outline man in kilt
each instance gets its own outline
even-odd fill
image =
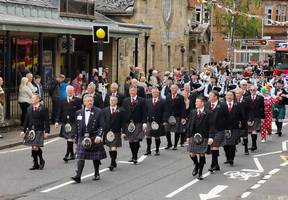
[[[234,101],[234,93],[231,91],[227,91],[225,98],[225,105],[226,103],[225,109],[227,109],[228,113],[228,117],[226,122],[228,126],[226,130],[225,131],[225,142],[224,149],[226,157],[226,162],[223,163],[227,164],[231,164],[229,165],[233,167],[236,150],[236,145],[238,144],[241,132],[241,130],[245,130],[246,129],[245,122],[245,118],[244,114],[245,110],[242,110],[240,104],[236,101]]]
[[[125,116],[124,115],[124,110],[120,107],[117,106],[118,102],[118,100],[116,96],[110,96],[110,106],[107,107],[102,110],[103,124],[102,126],[104,135],[103,140],[104,140],[104,144],[109,147],[109,154],[111,159],[111,163],[109,167],[110,171],[113,171],[117,166],[116,160],[117,158],[117,148],[118,148],[122,146],[121,134]]]
[[[224,103],[219,101],[219,94],[217,91],[213,90],[209,93],[209,102],[206,103],[206,108],[210,110],[211,112],[211,119],[213,127],[212,128],[213,133],[215,134],[213,144],[211,145],[211,149],[212,159],[211,166],[209,170],[210,172],[219,171],[220,169],[218,162],[219,152],[219,148],[224,145],[225,140],[225,130],[227,130],[227,124],[226,124],[228,116],[227,109],[225,109],[225,105]]]
[[[171,94],[166,97],[166,101],[164,119],[166,131],[166,136],[168,144],[168,146],[164,149],[170,149],[172,146],[171,135],[172,131],[175,135],[174,144],[174,146],[172,150],[177,150],[177,148],[178,142],[180,138],[180,134],[184,131],[182,126],[186,124],[185,113],[185,104],[183,96],[178,94],[178,86],[174,84],[174,85],[171,86]]]
[[[242,120],[242,132],[241,137],[243,138],[243,142],[245,155],[249,155],[248,144],[248,127],[247,122],[249,118],[250,114],[250,106],[248,101],[247,98],[244,97],[244,93],[242,89],[238,88],[235,93],[236,99],[237,102],[239,106],[241,111],[243,111],[244,115],[244,117]]]
[[[288,103],[288,94],[284,88],[284,81],[280,79],[276,83],[275,88],[273,88],[272,92],[272,96],[275,97],[280,93],[281,97],[282,95],[282,100],[277,104],[273,106],[273,119],[275,119],[275,123],[277,127],[277,131],[276,133],[280,138],[282,135],[282,131],[283,121],[285,118],[286,113],[286,109],[285,107]]]
[[[116,101],[118,102],[117,105],[119,107],[121,107],[124,99],[124,95],[122,95],[122,94],[118,92],[118,87],[119,87],[117,83],[115,83],[115,82],[111,84],[110,88],[110,92],[109,92],[106,94],[104,102],[106,108],[107,107],[110,105],[110,98],[111,96],[116,97],[117,97],[118,100]]]
[[[147,148],[145,155],[151,155],[151,151],[152,137],[156,138],[155,139],[156,149],[155,156],[160,156],[159,149],[160,146],[161,142],[160,136],[165,136],[165,133],[163,123],[163,114],[165,110],[165,100],[160,99],[159,95],[160,95],[159,89],[157,87],[153,87],[152,90],[152,98],[150,98],[147,102],[147,122],[146,122],[148,127],[146,132],[146,136]]]
[[[202,174],[204,166],[206,162],[205,154],[208,148],[208,145],[211,145],[213,142],[213,138],[214,136],[211,130],[212,125],[211,122],[211,113],[208,109],[204,107],[205,103],[204,97],[197,97],[196,102],[196,109],[192,110],[190,114],[189,119],[187,131],[187,140],[189,144],[188,148],[188,152],[191,153],[190,157],[194,164],[194,168],[191,175],[196,176],[198,173],[198,179],[203,180]],[[199,155],[199,158],[196,156]]]
[[[76,174],[74,177],[70,177],[77,183],[81,183],[81,175],[85,164],[85,160],[92,160],[93,162],[95,173],[94,171],[94,176],[93,180],[100,180],[99,167],[100,163],[101,165],[101,160],[107,158],[106,154],[102,140],[102,133],[103,135],[101,124],[103,123],[101,114],[101,110],[98,108],[93,106],[94,102],[93,103],[94,97],[88,94],[83,97],[84,104],[84,108],[76,112],[76,128],[75,141],[77,145],[76,152],[76,158],[78,159],[77,166]]]
[[[251,85],[250,88],[251,95],[247,96],[247,99],[249,103],[249,108],[251,112],[250,113],[248,121],[248,133],[252,134],[251,135],[252,143],[250,150],[253,151],[257,150],[257,134],[260,133],[261,121],[264,120],[265,116],[264,109],[264,97],[258,94],[257,89],[257,87],[253,85]]]
[[[50,132],[49,118],[48,113],[48,109],[42,104],[40,104],[41,98],[39,94],[33,94],[31,99],[32,103],[28,108],[24,123],[24,128],[22,133],[21,131],[21,136],[24,136],[24,142],[23,140],[24,145],[31,146],[32,148],[33,166],[29,169],[31,170],[35,170],[39,169],[41,170],[44,168],[45,162],[42,155],[43,153],[41,147],[45,146],[44,145],[44,138],[48,138],[47,137]],[[39,163],[38,160],[38,156],[39,158]]]
[[[55,126],[57,128],[59,127],[59,123],[61,123],[60,136],[67,140],[67,146],[66,153],[63,159],[66,163],[69,160],[74,160],[75,158],[73,144],[75,133],[76,123],[75,125],[76,117],[76,111],[80,110],[82,106],[82,100],[74,96],[74,87],[70,85],[65,88],[67,89],[66,90],[67,98],[63,99],[59,102],[59,106],[57,112],[57,114],[55,120],[56,121]]]
[[[146,103],[144,98],[137,96],[137,86],[133,85],[131,85],[129,89],[129,93],[130,97],[125,98],[122,106],[125,111],[124,112],[125,119],[124,126],[124,133],[125,137],[129,140],[129,143],[132,155],[132,159],[128,161],[130,162],[134,162],[132,163],[137,164],[138,160],[138,153],[140,146],[140,142],[144,137],[144,132],[147,128],[146,119]]]

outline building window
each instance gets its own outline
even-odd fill
[[[265,9],[265,25],[272,25],[272,21],[270,20],[272,20],[273,12],[273,6],[269,6],[271,5],[267,6],[266,4]]]
[[[276,10],[276,21],[283,22],[287,21],[286,20],[287,10],[287,4],[278,4]]]
[[[197,23],[201,23],[202,21],[202,7],[200,6],[196,6],[195,11],[196,21]]]
[[[78,17],[79,16],[84,16],[89,17],[94,16],[95,3],[94,0],[60,0],[60,7],[61,15],[66,15]]]

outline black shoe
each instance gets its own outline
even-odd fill
[[[233,166],[234,165],[234,161],[229,161],[230,166]]]
[[[244,154],[246,155],[249,155],[249,151],[247,150],[246,149]]]
[[[258,150],[257,149],[257,147],[252,147],[250,148],[249,149],[249,150],[254,151]]]
[[[282,136],[282,132],[279,132],[278,135],[280,138]]]
[[[135,165],[139,162],[138,161],[137,159],[133,159],[134,166]]]
[[[117,168],[117,163],[115,162],[111,164],[114,168]]]
[[[229,164],[229,161],[226,160],[224,163],[225,164]]]
[[[195,166],[192,172],[192,176],[196,176],[198,173],[198,165],[195,165]]]
[[[174,146],[172,149],[173,150],[177,150],[177,147]]]
[[[110,171],[113,171],[114,170],[114,166],[111,165],[108,167]]]
[[[93,179],[91,180],[95,181],[100,180],[100,175],[95,175]]]
[[[35,165],[32,167],[28,169],[30,170],[38,170],[39,169],[39,165]]]
[[[127,162],[133,162],[133,159],[132,159]]]
[[[198,180],[203,180],[203,178],[202,173],[199,173],[198,178]]]
[[[217,166],[215,166],[212,168],[214,172],[215,171],[220,171],[220,168],[218,164]]]
[[[160,155],[159,151],[156,151],[155,154],[155,156],[159,156]]]
[[[147,152],[143,155],[149,156],[147,155],[151,155],[151,151],[145,151]]]
[[[213,167],[210,167],[208,170],[209,172],[214,173]]]
[[[41,162],[40,160],[39,169],[42,170],[43,169],[45,165],[45,161],[43,159]]]
[[[67,163],[69,159],[67,159],[69,158],[65,156],[63,159],[63,161],[65,161]]]
[[[165,150],[169,150],[172,146],[168,145],[169,146],[165,147]]]
[[[73,180],[77,183],[81,183],[81,178],[76,176],[70,178]]]

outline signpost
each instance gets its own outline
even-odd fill
[[[245,39],[243,40],[242,41],[242,46],[266,46],[267,44],[267,40],[259,39]]]

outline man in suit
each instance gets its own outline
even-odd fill
[[[32,103],[28,108],[23,127],[23,132],[21,132],[21,136],[24,136],[24,145],[30,146],[32,147],[33,167],[29,169],[31,170],[35,170],[39,169],[41,170],[44,168],[45,162],[43,158],[43,153],[41,147],[45,146],[44,145],[44,138],[48,138],[47,137],[50,132],[49,118],[48,113],[48,109],[42,104],[40,104],[41,98],[39,94],[33,94],[32,97]],[[33,140],[28,138],[32,138],[29,136],[31,132],[29,131],[34,131],[35,134],[34,137],[32,135]],[[39,158],[39,164],[38,161],[38,156]]]
[[[138,85],[138,80],[136,79],[132,79],[131,81],[131,85],[134,86],[138,87],[137,88],[137,96],[138,96],[142,98],[146,98],[145,89],[141,86]]]
[[[110,96],[110,101],[109,106],[103,109],[102,111],[103,123],[102,128],[103,126],[104,138],[104,142],[107,147],[109,147],[109,154],[111,159],[111,163],[109,167],[110,171],[113,171],[117,166],[116,160],[117,158],[117,148],[121,147],[122,145],[121,134],[125,116],[124,115],[124,110],[120,107],[116,104],[118,104],[118,100],[116,96]]]
[[[250,91],[248,89],[248,82],[247,81],[243,79],[243,80],[240,81],[240,87],[243,91],[243,95],[245,98],[251,95]]]
[[[250,150],[253,151],[257,150],[257,134],[260,133],[261,121],[264,120],[265,116],[264,109],[264,97],[258,94],[256,85],[255,87],[253,84],[250,88],[251,95],[247,96],[247,100],[248,100],[250,106],[249,108],[251,112],[250,113],[249,121],[252,123],[248,123],[248,133],[252,134],[251,135],[252,143]]]
[[[215,171],[219,171],[220,169],[218,162],[219,152],[219,148],[224,145],[225,139],[225,130],[227,130],[227,125],[226,123],[228,118],[228,114],[224,104],[223,103],[219,101],[219,93],[216,91],[212,90],[209,94],[209,102],[206,103],[206,108],[210,110],[211,111],[212,129],[213,133],[215,134],[214,136],[214,140],[211,146],[212,161],[211,164],[209,171],[213,172]]]
[[[84,103],[84,108],[76,112],[76,130],[75,141],[77,144],[76,152],[77,164],[76,176],[70,178],[77,183],[81,183],[81,175],[85,164],[85,160],[92,160],[94,167],[94,176],[93,180],[100,180],[99,167],[100,163],[101,165],[101,160],[107,158],[106,154],[102,140],[102,135],[103,133],[101,125],[103,123],[100,109],[94,106],[94,98],[91,94],[86,94],[83,99]]]
[[[163,114],[165,110],[165,100],[160,99],[159,94],[160,96],[159,90],[157,87],[153,87],[152,90],[152,98],[150,98],[147,102],[147,118],[146,124],[148,125],[148,129],[146,132],[146,137],[147,149],[145,155],[151,155],[151,151],[152,137],[155,137],[156,151],[155,155],[157,156],[160,155],[159,150],[159,146],[160,148],[161,141],[160,137],[165,135],[165,133],[163,123]]]
[[[174,85],[171,86],[171,95],[166,96],[166,101],[164,119],[165,124],[167,131],[166,129],[166,134],[168,145],[165,149],[170,149],[172,146],[171,136],[171,132],[175,133],[175,135],[174,146],[172,150],[177,150],[177,147],[181,132],[182,132],[182,125],[186,124],[185,113],[185,105],[183,96],[178,94],[178,86],[174,84]],[[173,125],[171,122],[174,120],[170,121],[173,117],[175,120],[175,123],[173,122]]]
[[[242,124],[242,134],[244,149],[245,155],[249,155],[248,144],[248,127],[247,122],[249,118],[250,112],[250,106],[248,101],[246,97],[245,99],[243,95],[243,90],[241,88],[237,88],[235,94],[237,103],[239,104],[240,109],[244,114],[244,118]],[[245,126],[245,130],[244,128]]]
[[[105,97],[105,102],[104,100],[105,107],[108,107],[110,104],[110,98],[111,96],[116,97],[117,97],[117,106],[121,107],[122,105],[123,99],[124,101],[124,97],[123,95],[119,93],[118,88],[119,87],[117,83],[115,83],[115,82],[111,84],[110,88],[110,92],[107,93]]]
[[[66,163],[69,160],[74,160],[75,158],[73,144],[74,134],[75,136],[75,131],[76,111],[80,110],[82,106],[82,100],[74,96],[74,87],[70,85],[66,87],[66,90],[67,98],[63,99],[59,102],[59,105],[57,113],[55,120],[56,120],[55,127],[55,128],[59,128],[59,123],[61,123],[60,137],[62,137],[67,140],[67,146],[66,153],[63,159]],[[67,125],[71,127],[71,130],[65,130],[67,129]]]
[[[103,96],[96,91],[96,86],[95,84],[91,82],[92,83],[88,84],[87,88],[87,92],[85,93],[84,93],[83,97],[87,94],[89,94],[93,96],[94,100],[93,99],[94,103],[94,106],[100,108],[104,108],[104,103],[102,97]]]
[[[195,177],[198,173],[198,178],[199,180],[203,180],[203,178],[202,174],[204,166],[206,162],[205,154],[208,148],[208,145],[212,145],[213,141],[214,134],[211,130],[212,123],[211,125],[211,113],[208,109],[204,107],[205,103],[205,101],[204,97],[197,97],[196,102],[196,109],[192,110],[189,117],[187,136],[187,140],[189,144],[188,151],[190,153],[190,157],[194,164],[194,168],[192,174]],[[199,136],[200,133],[201,141],[197,141],[197,135]],[[199,155],[199,158],[196,156]]]
[[[129,91],[129,93],[130,97],[125,98],[122,106],[125,111],[124,112],[125,119],[124,132],[125,136],[128,138],[131,151],[132,155],[132,159],[128,162],[132,162],[137,165],[138,156],[138,152],[140,147],[140,142],[144,137],[144,129],[145,131],[147,127],[146,120],[146,112],[147,112],[145,99],[138,96],[137,89],[136,85],[131,85]]]

